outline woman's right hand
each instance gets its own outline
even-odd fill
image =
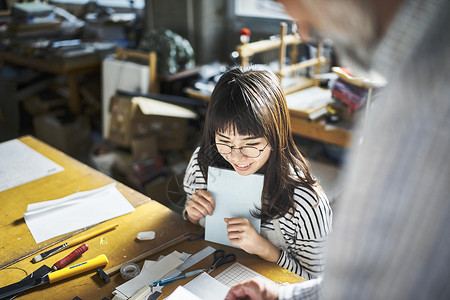
[[[186,207],[187,216],[190,221],[195,224],[198,224],[200,219],[208,215],[212,215],[215,207],[215,203],[214,198],[208,191],[204,190],[197,190],[191,197]]]

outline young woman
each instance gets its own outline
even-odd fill
[[[208,177],[207,170],[208,166],[233,169],[240,175],[245,176],[257,173],[264,174],[264,185],[262,193],[262,206],[255,216],[261,219],[260,235],[246,218],[226,218],[228,237],[232,245],[242,248],[246,252],[257,255],[266,260],[271,261],[307,279],[321,276],[324,270],[323,245],[331,230],[332,212],[326,196],[309,171],[307,162],[296,146],[292,138],[289,114],[284,94],[278,78],[274,73],[259,66],[232,68],[222,75],[213,92],[209,103],[200,147],[196,149],[187,168],[184,179],[184,188],[187,194],[187,199],[183,216],[193,223],[204,226],[204,216],[214,214],[215,202],[213,196],[206,190]]]

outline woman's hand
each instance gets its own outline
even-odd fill
[[[199,190],[191,196],[186,207],[187,215],[188,218],[192,223],[197,224],[199,223],[199,220],[207,215],[212,215],[215,208],[215,204],[214,197],[210,193],[205,190]]]
[[[257,255],[266,260],[273,262],[277,262],[280,256],[280,251],[270,242],[261,236],[255,229],[251,223],[248,218],[224,218],[225,222],[227,223],[227,227],[228,237],[232,245],[239,247],[248,253]]]

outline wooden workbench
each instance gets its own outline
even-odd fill
[[[77,161],[31,136],[18,139],[63,167],[65,171],[1,192],[0,201],[2,205],[2,215],[0,219],[0,237],[2,241],[0,255],[0,287],[16,282],[44,264],[49,267],[72,251],[68,249],[35,264],[30,262],[33,257],[47,248],[59,245],[69,235],[55,238],[39,244],[35,243],[23,219],[23,214],[30,203],[55,199],[80,191],[97,188],[115,181],[107,176]],[[203,233],[203,228],[185,221],[175,212],[122,184],[118,183],[117,187],[136,209],[134,212],[105,222],[87,230],[86,233],[114,223],[120,223],[117,228],[86,241],[90,249],[75,262],[81,262],[105,253],[109,260],[106,269],[119,265],[153,248],[185,233]],[[101,299],[105,297],[112,298],[112,291],[124,281],[119,274],[113,275],[110,283],[106,284],[92,271],[52,284],[43,285],[22,294],[18,299],[73,299],[76,295],[82,299]],[[166,255],[175,250],[194,254],[209,245],[235,253],[239,262],[275,281],[288,282],[299,282],[305,279],[271,263],[267,262],[254,255],[248,254],[241,250],[207,242],[202,239],[197,241],[184,241],[148,258],[155,259],[161,254]],[[149,241],[139,241],[135,238],[140,231],[156,231],[156,239]],[[185,279],[165,287],[161,299],[172,291],[179,285],[187,282],[191,279]],[[189,269],[205,268],[211,265],[213,258],[209,256]],[[210,275],[215,276],[227,267],[225,264]]]
[[[69,90],[69,101],[68,105],[72,113],[77,114],[81,114],[81,104],[80,95],[79,78],[84,75],[94,73],[100,71],[101,63],[100,58],[92,59],[85,61],[74,63],[66,63],[59,61],[46,60],[42,58],[37,58],[30,56],[26,56],[10,52],[0,51],[0,66],[8,63],[21,66],[56,75],[61,75],[66,77]]]

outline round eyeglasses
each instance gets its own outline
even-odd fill
[[[259,157],[262,152],[264,151],[268,144],[267,144],[261,149],[251,146],[247,146],[237,147],[226,145],[227,144],[216,143],[216,147],[218,152],[225,155],[229,154],[235,149],[239,149],[239,150],[241,154],[250,158],[254,158]]]

